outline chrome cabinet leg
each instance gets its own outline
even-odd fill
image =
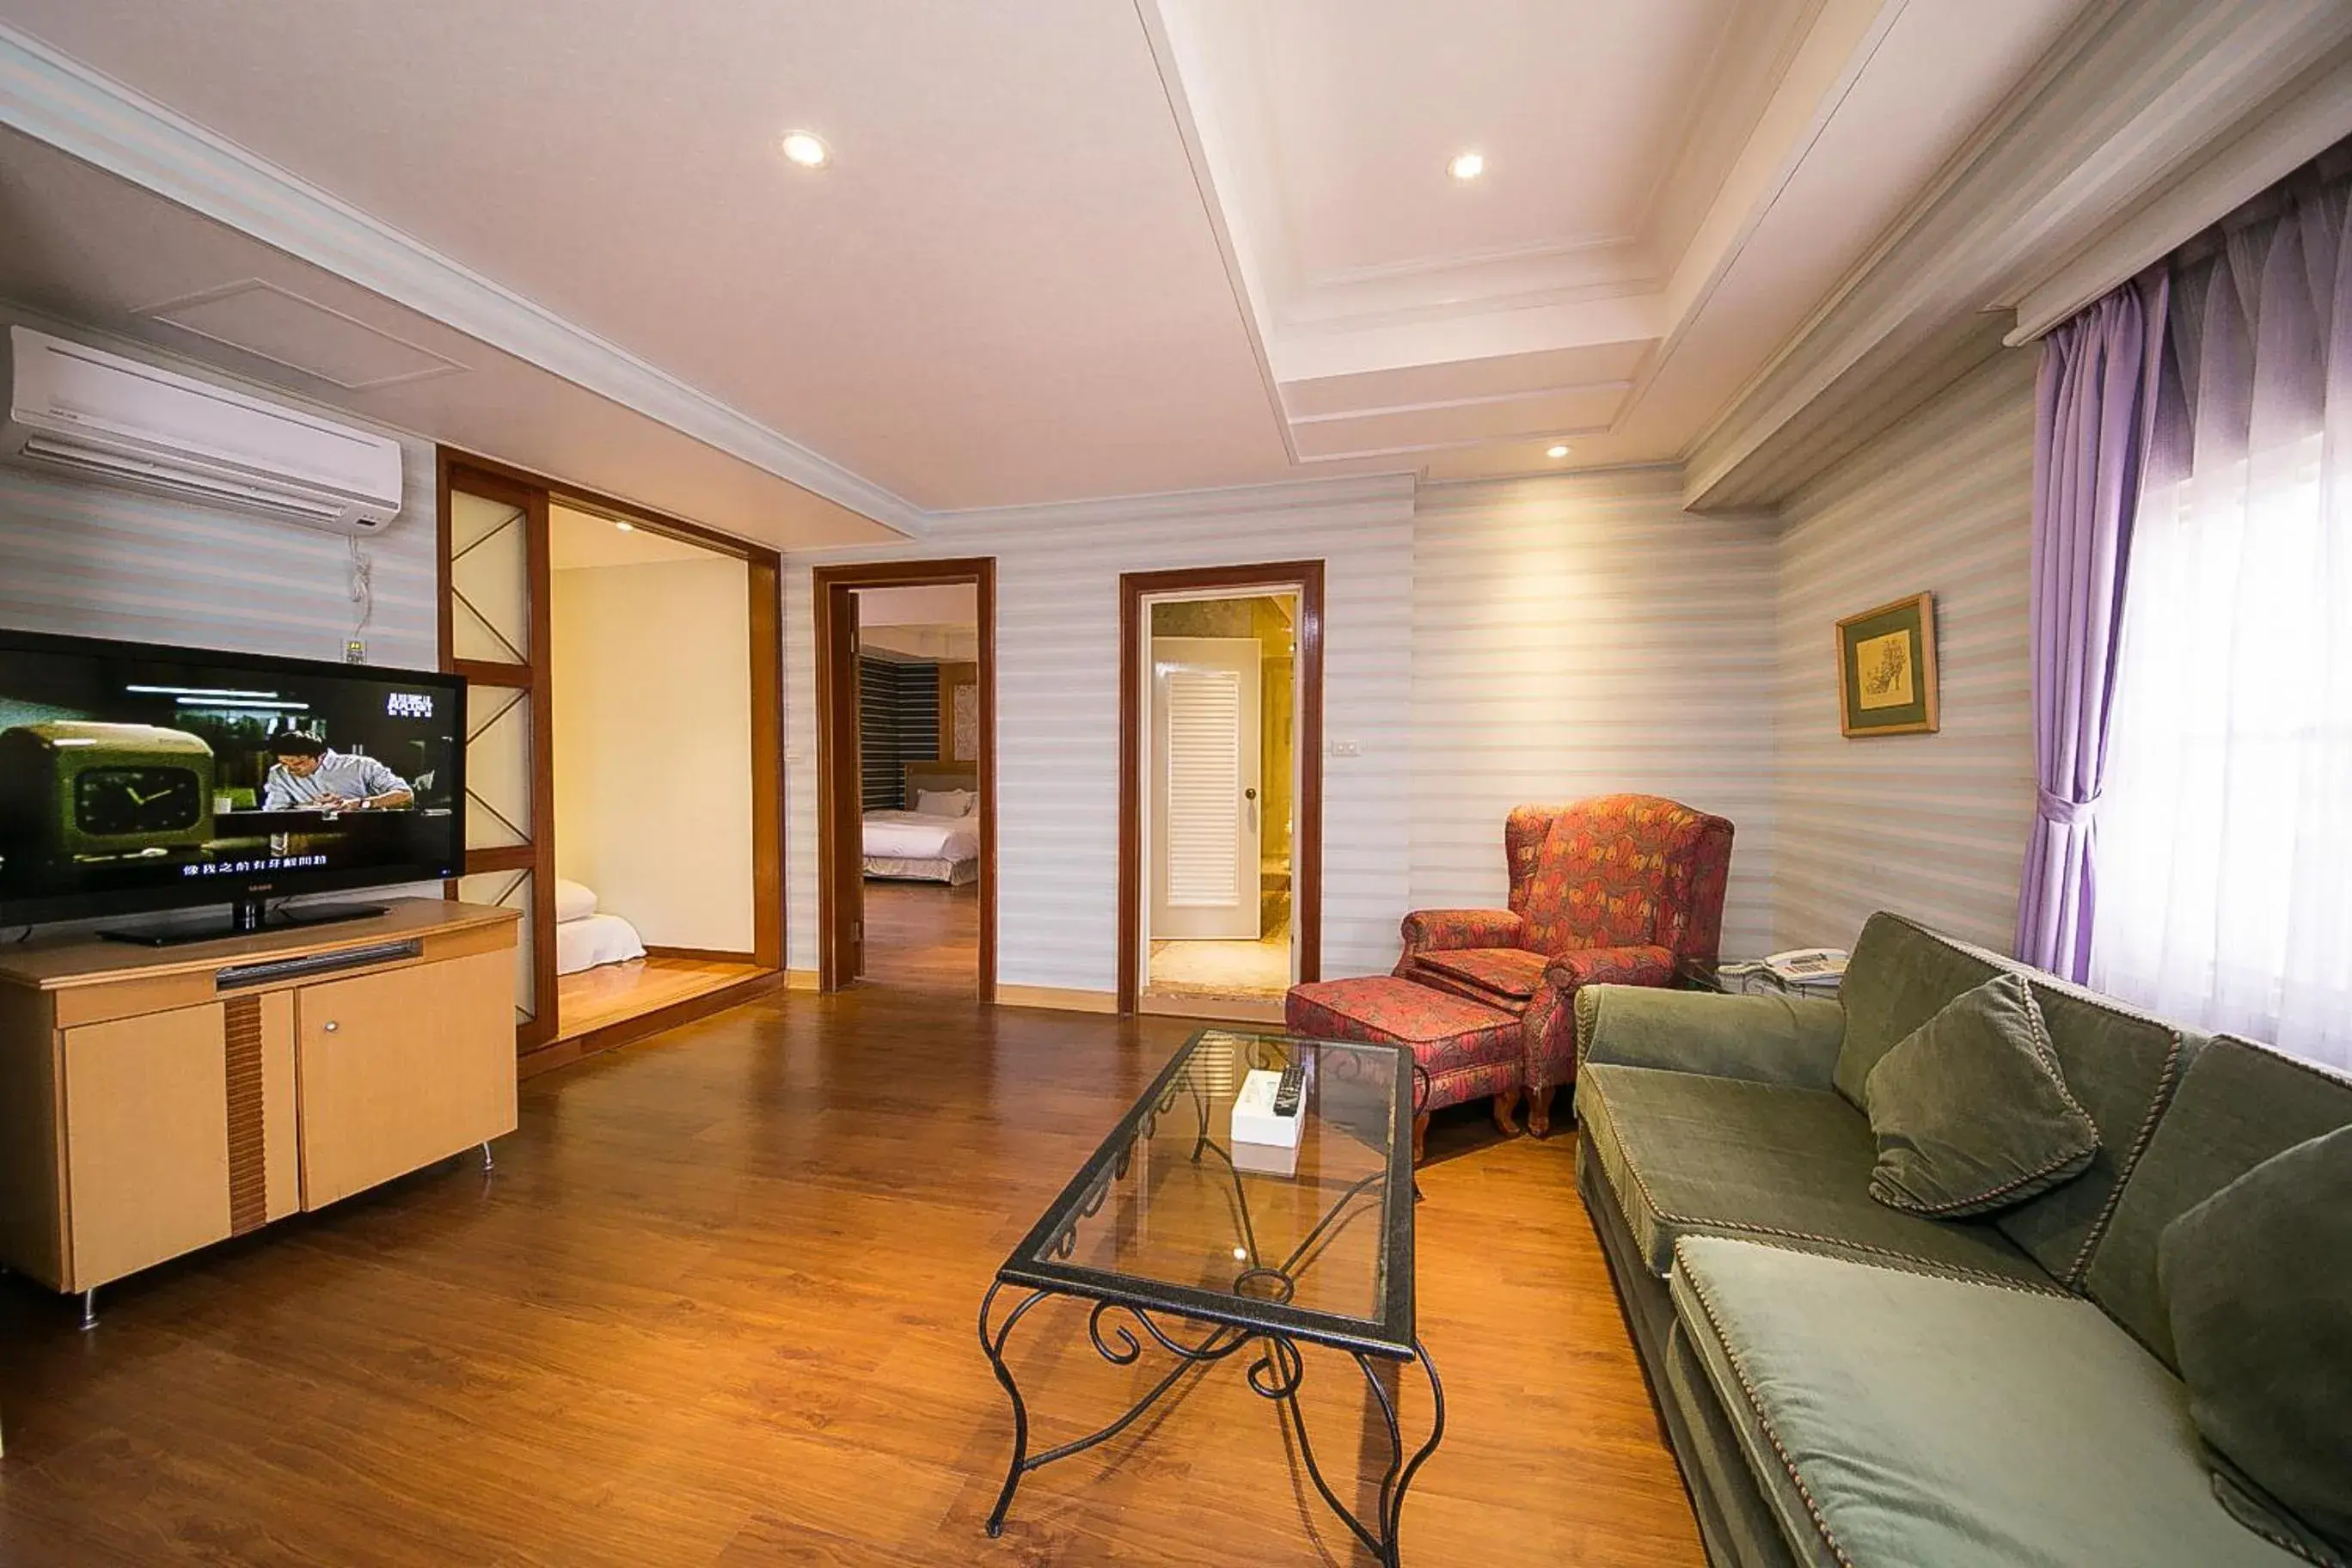
[[[491,1146],[488,1141],[485,1141],[480,1144],[481,1168],[486,1173],[495,1171],[495,1166]]]
[[[95,1305],[97,1291],[95,1286],[82,1291],[82,1310],[79,1328],[86,1331],[96,1328],[98,1321]]]

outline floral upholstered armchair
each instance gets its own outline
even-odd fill
[[[1680,961],[1717,959],[1733,829],[1731,822],[1662,797],[1630,794],[1601,796],[1562,806],[1523,805],[1510,812],[1505,829],[1509,908],[1503,910],[1438,910],[1412,912],[1402,922],[1403,950],[1395,975],[1512,1013],[1521,1018],[1527,1055],[1525,1081],[1530,1133],[1548,1133],[1551,1091],[1575,1076],[1574,996],[1588,984],[1668,985]]]

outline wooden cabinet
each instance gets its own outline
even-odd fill
[[[375,920],[156,951],[89,941],[42,942],[0,951],[0,1259],[57,1289],[81,1291],[307,1208],[317,1208],[513,1130],[516,1116],[513,999],[516,930],[513,911],[417,899]]]
[[[296,1068],[300,1108],[301,1190],[304,1207],[318,1207],[483,1142],[486,1118],[502,1131],[514,1126],[516,1085],[511,1005],[514,985],[512,954],[492,951],[436,964],[430,987],[420,987],[412,971],[398,971],[309,985],[299,993]]]
[[[231,1236],[228,1110],[223,1048],[225,1008],[213,1005],[72,1027],[62,1032],[66,1163],[72,1278],[95,1281],[112,1279]]]

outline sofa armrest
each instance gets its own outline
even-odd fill
[[[1843,1035],[1843,1008],[1834,1000],[1780,995],[1738,995],[1598,984],[1577,992],[1578,1061],[1647,1067],[1812,1089],[1831,1089]]]
[[[1419,910],[1408,914],[1401,924],[1405,956],[1420,952],[1490,948],[1512,948],[1519,945],[1524,925],[1521,917],[1511,910],[1460,909]]]

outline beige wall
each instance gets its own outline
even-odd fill
[[[1982,366],[1798,495],[1789,507],[1778,560],[1777,848],[1772,883],[1775,946],[1850,945],[1869,912],[1889,908],[2003,952],[2011,945],[2023,849],[2034,804],[2027,626],[2035,353],[2020,349]],[[1939,732],[1849,740],[1840,734],[1832,637],[1837,619],[1923,590],[1936,595],[1941,701]]]
[[[594,889],[603,910],[628,918],[648,944],[749,952],[753,942],[748,572],[742,562],[715,556],[708,560],[557,571],[552,577],[556,842],[558,874]]]

